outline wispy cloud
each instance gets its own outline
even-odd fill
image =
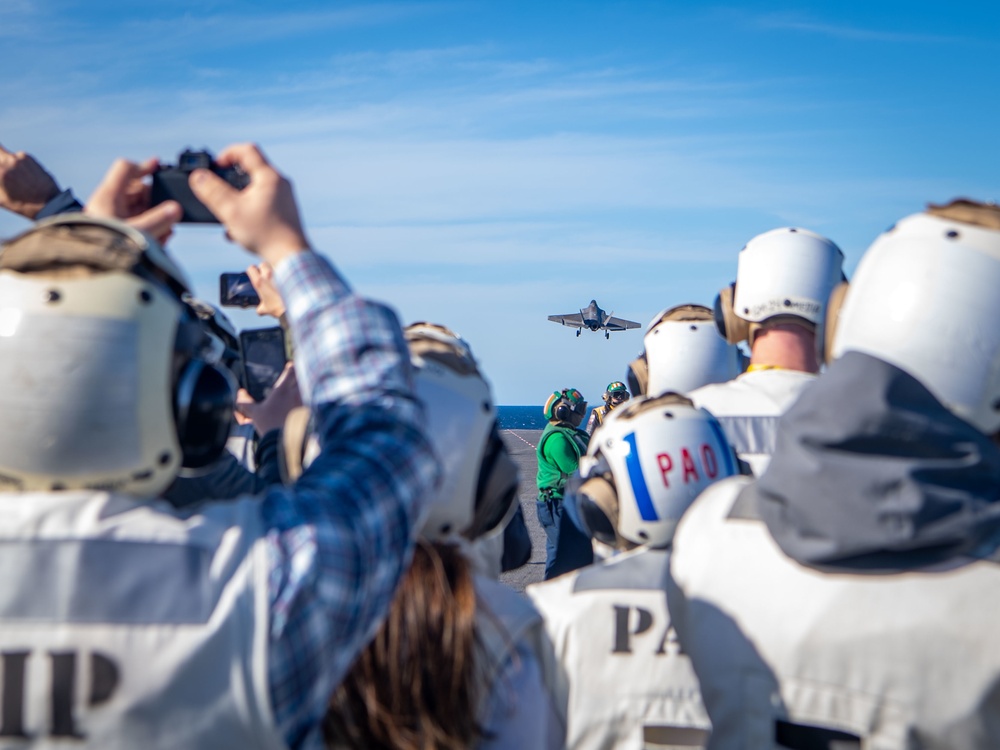
[[[970,168],[958,157],[935,175],[908,159],[882,159],[893,132],[885,114],[919,125],[918,105],[875,97],[853,76],[848,87],[824,87],[823,68],[806,66],[782,78],[778,67],[694,55],[691,59],[559,54],[552,49],[483,37],[455,38],[383,48],[320,43],[303,60],[298,43],[316,32],[395,24],[447,16],[454,7],[435,4],[368,6],[259,15],[232,12],[233,4],[208,1],[203,20],[194,1],[175,2],[159,20],[123,19],[104,30],[96,20],[60,19],[56,6],[19,0],[0,9],[0,35],[13,58],[34,50],[24,74],[0,78],[0,117],[0,143],[34,152],[84,197],[115,156],[173,158],[183,146],[218,148],[235,140],[256,140],[294,180],[311,239],[339,263],[359,289],[392,300],[408,318],[436,317],[463,330],[492,367],[531,371],[544,391],[562,383],[566,367],[593,370],[595,348],[544,320],[547,313],[571,310],[592,298],[644,323],[660,308],[681,301],[708,301],[733,276],[735,252],[752,235],[779,225],[801,225],[830,235],[855,259],[885,224],[953,191],[995,199],[994,170]],[[221,244],[219,229],[179,229],[174,246],[205,297],[215,294],[217,273],[245,266],[251,258]],[[950,37],[827,24],[807,17],[769,16],[730,25],[836,38],[903,43],[952,41]],[[602,357],[632,356],[640,338],[600,343]],[[505,362],[514,350],[538,361],[538,368]],[[0,235],[22,225],[0,216]],[[618,365],[602,381],[622,375]]]
[[[799,17],[775,14],[756,18],[756,24],[762,28],[793,31],[826,36],[844,40],[895,43],[921,43],[943,44],[964,43],[970,41],[961,37],[928,33],[921,33],[895,29],[878,29],[817,21]]]

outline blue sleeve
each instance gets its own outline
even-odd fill
[[[422,413],[412,389],[409,355],[396,315],[387,308],[354,295],[326,260],[310,251],[288,259],[275,267],[275,281],[287,304],[289,322],[296,344],[296,367],[302,395],[312,405],[322,452],[293,487],[271,487],[263,498],[262,513],[268,532],[270,625],[269,682],[276,724],[290,748],[314,740],[330,694],[381,624],[409,558],[421,499],[437,480],[437,466],[422,428]]]
[[[84,207],[75,197],[70,189],[66,189],[58,194],[47,202],[35,217],[36,221],[52,216],[64,213],[72,213],[82,211]]]

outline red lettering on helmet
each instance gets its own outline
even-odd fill
[[[689,475],[693,476],[695,481],[699,481],[699,476],[696,469],[695,464],[687,448],[682,448],[681,451],[682,465],[684,472],[684,482],[688,483],[689,479]]]
[[[657,455],[657,460],[661,473],[663,482],[665,487],[669,487],[669,482],[667,476],[668,472],[672,470],[673,464],[671,457],[665,453],[661,453]]]
[[[703,444],[701,449],[702,463],[706,474],[709,479],[714,479],[718,474],[718,463],[713,450],[709,444]]]

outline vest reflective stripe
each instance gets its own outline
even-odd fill
[[[267,666],[270,623],[267,592],[267,558],[258,500],[209,505],[184,519],[160,504],[138,504],[134,499],[101,493],[0,494],[0,561],[5,567],[0,583],[0,746],[20,736],[31,736],[31,747],[51,748],[90,748],[282,748],[271,711]]]
[[[751,454],[769,456],[773,454],[776,438],[778,417],[774,416],[727,416],[717,417],[730,443],[738,455]]]
[[[211,592],[205,585],[212,559],[207,550],[176,544],[151,545],[98,539],[82,540],[8,540],[0,540],[0,568],[5,578],[33,581],[28,589],[0,585],[0,620],[12,621],[27,620],[46,623],[189,624],[206,622],[215,607]],[[148,574],[151,569],[171,571],[151,587]]]
[[[628,590],[647,591],[653,588],[662,589],[665,584],[667,569],[660,554],[636,555],[627,565],[609,565],[595,566],[587,576],[576,576],[572,590],[574,594],[601,591],[624,591]]]
[[[547,582],[530,586],[526,590],[543,615],[553,650],[546,663],[546,681],[567,726],[566,747],[578,750],[659,747],[702,747],[710,727],[694,673],[686,656],[681,653],[667,608],[664,587],[668,570],[669,552],[641,548]]]

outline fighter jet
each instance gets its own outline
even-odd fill
[[[581,309],[579,313],[560,315],[548,315],[548,320],[559,323],[565,326],[576,328],[576,335],[579,337],[583,328],[587,328],[592,331],[604,330],[606,339],[610,339],[610,331],[622,331],[641,327],[638,322],[613,317],[613,313],[608,314],[598,306],[595,300],[591,300],[588,307]]]

